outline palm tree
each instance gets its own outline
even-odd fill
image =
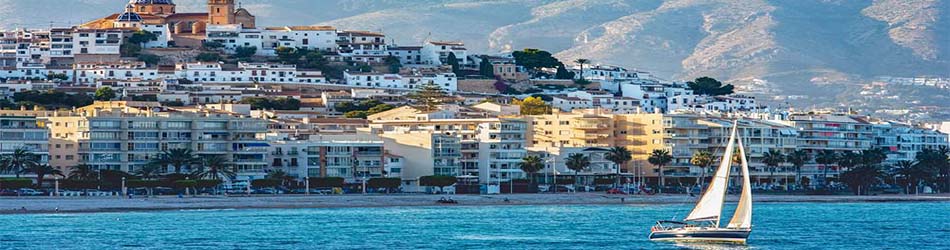
[[[201,158],[201,163],[199,169],[195,171],[194,176],[197,178],[208,178],[213,180],[217,180],[221,177],[226,177],[224,178],[230,179],[234,178],[237,174],[229,168],[228,159],[222,155],[209,155]]]
[[[709,151],[705,150],[701,150],[692,155],[690,163],[700,168],[701,170],[701,176],[697,182],[700,186],[702,190],[704,182],[706,173],[708,169],[714,162],[714,157]]]
[[[865,166],[877,165],[883,162],[887,157],[886,153],[880,148],[871,148],[873,149],[862,150],[859,155],[858,159],[858,163]]]
[[[174,167],[174,173],[181,173],[182,167],[190,166],[199,162],[199,158],[198,160],[191,149],[183,148],[177,148],[173,149],[164,151],[155,157],[150,164],[154,164],[159,166],[166,167],[170,165]]]
[[[853,152],[849,151],[842,153],[838,158],[838,162],[836,163],[845,171],[847,171],[859,164],[859,160],[860,156],[857,154]],[[841,172],[841,170],[838,171]]]
[[[519,165],[520,169],[524,172],[529,176],[533,175],[544,168],[544,163],[542,159],[537,156],[533,155],[531,156],[524,157]],[[531,177],[532,182],[535,180]]]
[[[97,171],[88,165],[82,164],[75,166],[71,167],[69,176],[67,177],[70,179],[83,181],[96,179]]]
[[[268,179],[280,180],[281,182],[281,186],[286,186],[287,181],[291,181],[294,179],[289,174],[284,171],[280,169],[275,169],[267,174],[265,178]]]
[[[918,163],[917,164],[929,169],[927,170],[933,172],[933,177],[938,177],[942,173],[943,173],[948,182],[946,187],[950,188],[950,159],[948,159],[948,154],[950,154],[950,150],[946,147],[941,147],[937,149],[932,149],[926,148],[917,153],[915,157]]]
[[[796,171],[796,181],[798,184],[803,186],[801,173],[802,169],[806,162],[810,161],[811,159],[807,152],[801,149],[791,152],[787,157],[787,161],[795,167]]]
[[[584,65],[590,63],[590,60],[588,59],[580,58],[573,61],[578,64],[579,64],[580,68],[580,79],[585,79],[584,76]]]
[[[32,173],[36,175],[36,182],[37,188],[41,188],[44,178],[44,176],[48,175],[59,176],[63,176],[63,172],[47,164],[42,164],[34,163],[26,167],[22,172],[28,173]]]
[[[665,186],[665,178],[664,171],[663,167],[671,163],[673,158],[669,151],[664,149],[655,149],[648,158],[648,162],[658,168],[659,172],[660,181],[660,185],[661,189]]]
[[[136,170],[134,174],[140,177],[141,179],[146,180],[150,180],[159,177],[161,172],[161,166],[152,164],[147,164]]]
[[[821,164],[823,173],[823,182],[827,187],[827,175],[828,165],[838,162],[838,155],[834,151],[828,150],[819,151],[815,158],[816,163]]]
[[[770,173],[769,178],[769,183],[772,183],[773,178],[775,169],[780,165],[785,162],[785,157],[779,150],[772,149],[767,152],[763,154],[762,162],[768,167]]]
[[[28,150],[24,148],[18,148],[13,151],[13,153],[6,156],[2,159],[4,165],[7,171],[14,172],[16,178],[20,178],[20,174],[23,170],[31,165],[37,163],[37,156]]]
[[[566,161],[566,165],[568,169],[574,171],[574,176],[575,192],[577,189],[578,177],[578,173],[589,167],[590,163],[589,157],[578,153],[573,154],[569,155]]]
[[[614,163],[618,166],[617,171],[617,175],[616,186],[620,187],[621,177],[621,168],[625,167],[626,162],[630,161],[632,158],[632,154],[626,147],[613,147],[609,149],[605,157],[608,160]]]
[[[850,187],[855,190],[858,195],[861,195],[861,190],[868,190],[868,186],[875,184],[884,173],[883,172],[878,165],[863,165],[851,169],[841,174],[841,180]],[[866,195],[869,192],[865,191]]]
[[[895,178],[899,177],[903,177],[907,183],[908,186],[914,188],[915,192],[916,192],[919,181],[924,173],[921,172],[920,166],[917,162],[913,161],[905,161],[898,161],[893,167],[893,171]]]

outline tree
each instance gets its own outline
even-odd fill
[[[691,164],[700,168],[701,172],[700,179],[696,182],[700,185],[700,189],[702,189],[704,184],[705,176],[708,171],[708,169],[714,162],[714,157],[710,151],[706,150],[701,150],[692,155],[690,162]]]
[[[779,151],[775,149],[770,149],[769,151],[764,153],[762,161],[768,168],[770,174],[769,177],[769,182],[772,183],[773,179],[774,173],[777,167],[784,163],[786,159],[785,155]]]
[[[519,168],[529,176],[533,175],[544,168],[544,162],[540,157],[532,155],[522,158],[522,160],[519,164]],[[532,180],[533,182],[533,177]]]
[[[454,53],[450,52],[447,57],[446,62],[447,60],[447,64],[451,66],[452,70],[457,76],[461,75],[460,65],[459,64],[459,60]]]
[[[649,163],[657,167],[659,171],[660,178],[660,182],[661,190],[665,185],[665,176],[663,167],[671,163],[673,158],[669,151],[664,149],[657,149],[652,151],[651,155],[647,159]]]
[[[138,60],[144,62],[149,66],[153,66],[159,63],[161,59],[159,56],[151,54],[144,54],[144,53],[138,55]]]
[[[915,157],[918,163],[923,171],[932,172],[932,177],[936,178],[938,176],[942,173],[947,181],[946,188],[950,188],[950,161],[948,155],[950,151],[947,147],[943,146],[936,149],[926,148],[917,153]]]
[[[483,55],[479,64],[479,74],[483,76],[491,78],[495,77],[494,68],[488,57]]]
[[[298,59],[297,66],[301,68],[314,69],[320,69],[322,70],[326,68],[329,62],[325,57],[320,51],[307,51],[303,55],[303,59]],[[301,49],[298,53],[306,51]]]
[[[574,172],[574,176],[575,192],[577,189],[578,175],[580,171],[582,171],[588,168],[590,164],[590,158],[582,154],[574,153],[575,154],[570,154],[566,160],[566,167]]]
[[[141,51],[142,49],[141,45],[133,43],[125,43],[121,45],[120,46],[120,56],[125,57],[137,57]]]
[[[903,177],[906,181],[906,185],[914,189],[916,193],[919,190],[919,185],[921,181],[931,177],[934,172],[931,171],[931,169],[915,161],[898,161],[893,167],[893,173],[895,178],[899,177]]]
[[[568,71],[563,64],[557,66],[555,75],[555,79],[563,79],[567,80],[569,79],[573,79],[576,73]]]
[[[95,96],[95,100],[100,101],[108,101],[113,99],[116,98],[116,94],[114,90],[112,88],[108,87],[102,87],[98,89],[97,89],[94,95]]]
[[[433,83],[428,83],[421,86],[420,89],[413,93],[408,94],[407,97],[415,103],[423,111],[429,112],[437,110],[439,105],[443,104],[449,101],[449,96],[441,87]]]
[[[838,158],[837,164],[840,167],[845,171],[847,171],[856,166],[860,163],[859,162],[860,155],[857,154],[853,152],[848,151],[841,154]]]
[[[250,104],[252,109],[259,110],[263,109],[282,110],[299,110],[301,102],[295,98],[287,97],[281,97],[272,99],[268,98],[260,97],[253,97],[251,98],[243,98],[239,103],[246,104]]]
[[[235,49],[235,57],[245,59],[249,58],[256,54],[257,50],[257,48],[252,46],[240,46]]]
[[[23,171],[26,173],[32,173],[36,175],[36,187],[41,188],[45,176],[48,175],[59,176],[63,176],[62,171],[58,170],[47,164],[42,164],[34,163],[28,165]]]
[[[584,74],[584,65],[590,63],[590,60],[588,59],[579,58],[574,61],[575,63],[579,64],[580,68],[580,79],[585,79]]]
[[[159,177],[161,172],[161,167],[160,165],[150,164],[146,164],[139,168],[134,172],[135,175],[144,180],[150,180],[155,179]]]
[[[734,93],[734,86],[730,84],[724,85],[719,81],[715,79],[708,77],[701,77],[687,83],[688,87],[693,90],[694,94],[699,95],[704,95],[715,96],[726,95]]]
[[[299,57],[295,48],[289,47],[278,47],[275,51],[279,60],[283,63],[288,64],[296,64]]]
[[[38,156],[34,154],[28,150],[24,148],[19,148],[14,150],[11,154],[5,156],[0,160],[6,171],[14,172],[16,178],[20,178],[20,174],[25,169],[30,166],[38,163]]]
[[[367,111],[355,110],[353,111],[349,111],[345,113],[344,112],[344,117],[347,118],[356,118],[365,119],[370,115]]]
[[[83,164],[71,167],[70,172],[68,179],[76,180],[81,181],[86,181],[93,180],[97,178],[98,171],[94,169],[88,165]]]
[[[536,97],[532,96],[526,98],[523,100],[518,100],[516,99],[513,103],[520,106],[520,111],[521,115],[539,115],[550,114],[552,109],[541,97]]]
[[[827,178],[827,172],[829,165],[834,164],[838,162],[838,155],[834,151],[828,150],[819,151],[815,158],[816,163],[822,165],[823,177],[823,183],[827,186],[828,183]]]
[[[143,30],[139,30],[135,32],[126,40],[130,43],[140,45],[151,41],[155,41],[159,38],[158,37],[157,35],[148,31]]]
[[[174,168],[174,173],[181,173],[182,168],[190,166],[199,163],[199,159],[195,157],[194,153],[191,149],[183,148],[177,148],[175,149],[165,150],[155,157],[152,160],[151,164],[153,164],[164,167],[171,166]]]
[[[216,41],[204,41],[202,44],[203,47],[210,50],[222,48],[224,47],[224,44]]]
[[[380,188],[385,188],[387,193],[394,189],[398,189],[401,185],[402,180],[399,178],[370,178],[367,182],[367,187],[379,189]]]
[[[278,182],[280,186],[287,186],[287,184],[294,181],[294,178],[284,171],[280,169],[276,169],[268,173],[265,178],[268,179],[274,180],[278,180],[280,182]]]
[[[787,161],[795,167],[796,171],[796,182],[800,185],[804,186],[802,182],[801,172],[803,167],[807,162],[811,160],[811,159],[807,152],[801,149],[799,149],[790,153],[787,157]]]
[[[855,191],[859,195],[861,195],[863,189],[866,195],[869,187],[875,184],[879,181],[879,177],[885,175],[878,165],[861,165],[861,166],[853,168],[841,174],[840,179]]]
[[[626,163],[632,159],[632,154],[627,148],[618,146],[617,147],[613,147],[609,149],[605,157],[608,160],[612,162],[617,165],[617,169],[616,186],[620,187],[621,177],[621,169],[625,167]]]
[[[343,187],[345,182],[344,178],[340,177],[310,177],[307,179],[311,187],[321,187],[325,188],[332,187]]]
[[[216,62],[221,61],[221,56],[217,53],[202,53],[195,57],[196,60],[202,62]]]
[[[531,48],[527,48],[521,51],[516,51],[512,52],[512,56],[515,58],[516,64],[524,67],[532,69],[549,68],[554,68],[559,66],[559,65],[563,66],[557,59],[553,57],[551,53],[546,51]]]
[[[402,65],[399,59],[399,58],[390,55],[384,58],[384,62],[387,66],[388,64],[389,72],[394,74],[399,73],[400,69],[401,69]]]
[[[864,166],[878,165],[884,161],[887,157],[886,153],[880,148],[871,148],[873,149],[862,150],[859,155],[858,159],[860,164]]]
[[[440,192],[444,192],[444,187],[453,185],[457,182],[457,178],[453,176],[431,175],[433,176],[420,176],[419,181],[421,186],[436,187],[440,188]]]
[[[222,178],[233,179],[237,174],[231,169],[227,158],[223,155],[206,155],[200,158],[200,164],[198,169],[193,175],[200,179],[205,178],[214,180],[218,180]]]

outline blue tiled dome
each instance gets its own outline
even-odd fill
[[[126,7],[127,10],[116,18],[117,23],[118,22],[140,22],[142,21],[142,17],[138,14],[131,11],[132,9],[131,4]]]

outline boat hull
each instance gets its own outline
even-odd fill
[[[650,234],[650,240],[659,241],[685,241],[708,242],[723,242],[744,244],[751,232],[751,229],[671,229],[673,230],[655,231]]]

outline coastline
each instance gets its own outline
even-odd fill
[[[375,194],[365,195],[309,195],[251,196],[205,196],[178,198],[174,196],[122,198],[116,197],[0,197],[0,215],[22,214],[126,212],[185,210],[242,209],[289,209],[312,208],[390,207],[439,206],[493,206],[528,205],[654,205],[694,203],[696,198],[682,195],[608,195],[601,193],[579,193],[575,194],[510,194],[486,195]],[[762,203],[779,202],[829,202],[834,203],[865,202],[950,202],[950,194],[933,194],[927,195],[829,196],[783,195],[756,195],[754,201]],[[442,197],[453,198],[459,204],[439,204],[435,202]],[[731,196],[727,199],[734,202],[738,197]]]

